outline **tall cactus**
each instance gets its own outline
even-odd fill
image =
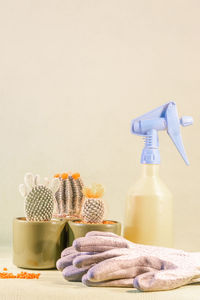
[[[67,173],[63,173],[61,174],[57,174],[53,177],[60,179],[60,187],[58,191],[56,192],[55,197],[54,210],[54,214],[53,212],[54,217],[68,217],[66,216],[75,217],[80,217],[81,210],[84,198],[82,191],[83,185],[83,183],[79,173],[75,173],[71,175]]]
[[[25,204],[24,208],[27,221],[47,221],[51,220],[53,212],[54,194],[58,189],[60,184],[59,180],[55,178],[52,180],[50,186],[48,180],[49,179],[45,178],[45,185],[39,184],[39,175],[34,176],[30,173],[26,173],[24,180],[25,184],[22,184],[18,187],[21,194],[25,199]]]

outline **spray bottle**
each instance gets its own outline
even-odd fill
[[[183,159],[188,166],[189,164],[183,144],[180,131],[180,125],[184,126],[193,125],[193,118],[189,116],[184,116],[179,120],[175,102],[169,102],[137,118],[132,121],[131,132],[145,138],[145,145],[141,155],[142,172],[142,176],[130,190],[127,199],[124,226],[124,237],[136,243],[146,244],[169,247],[173,247],[173,201],[171,193],[159,177],[159,171],[160,157],[159,148],[158,131],[166,131],[170,137]]]

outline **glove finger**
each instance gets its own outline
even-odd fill
[[[61,253],[61,257],[69,255],[73,253],[77,253],[77,252],[74,247],[70,246],[72,247],[65,248]]]
[[[79,256],[84,255],[92,256],[93,255],[97,253],[93,252],[79,252],[75,251],[75,252],[66,256],[61,257],[56,263],[56,265],[57,269],[61,271],[66,267],[70,265],[72,265],[74,259]]]
[[[78,256],[82,254],[76,252],[76,253],[73,254],[73,253],[69,255],[62,257],[56,262],[56,265],[57,269],[61,271],[66,267],[70,265],[72,265],[73,259],[74,259]]]
[[[132,257],[129,255],[125,255],[115,258],[110,258],[112,259],[105,260],[97,264],[90,268],[87,274],[90,281],[98,282],[100,281],[104,281],[114,279],[129,278],[133,278],[139,275],[139,274],[155,270],[154,266],[150,264],[146,265],[140,260],[140,256],[139,258]]]
[[[122,238],[122,237],[118,235],[111,232],[94,231],[93,231],[88,232],[85,236],[85,237],[94,236],[100,236],[111,237]]]
[[[133,278],[120,279],[107,281],[97,282],[93,282],[88,279],[87,274],[84,274],[82,278],[82,283],[88,286],[93,287],[124,287],[128,288],[133,287]]]
[[[128,255],[132,257],[130,258],[137,258],[141,257],[141,252],[135,251],[135,249],[121,248],[115,248],[110,250],[102,252],[95,252],[91,254],[87,255],[84,255],[82,251],[81,254],[82,255],[77,256],[73,261],[73,265],[78,268],[80,268],[94,264],[96,264],[102,261],[116,257],[118,257]]]
[[[65,279],[69,281],[81,281],[83,275],[87,273],[88,269],[88,267],[84,268],[77,268],[72,265],[71,265],[67,267],[63,270],[62,274]]]
[[[113,258],[114,257],[118,257],[122,255],[128,255],[130,250],[126,248],[116,248],[118,249],[107,250],[109,251],[102,252],[92,255],[81,255],[76,257],[73,261],[73,265],[78,268],[86,267],[87,266],[91,266],[92,264],[96,264],[107,259]]]
[[[200,271],[194,271],[194,269],[190,270],[182,269],[177,269],[179,268],[175,269],[165,270],[155,272],[151,272],[137,276],[134,280],[133,282],[133,286],[138,289],[142,291],[151,291],[168,290],[172,289],[191,283],[193,278],[198,277],[200,277]]]
[[[155,271],[155,269],[148,267],[131,267],[129,268],[120,270],[102,275],[97,277],[96,273],[95,275],[94,275],[92,268],[88,271],[88,279],[92,282],[109,281],[111,280],[132,278],[132,287],[133,285],[133,278],[134,278],[141,274],[153,271]]]
[[[96,237],[97,236],[93,236],[89,237],[82,237],[77,239],[73,242],[73,246],[77,251],[86,252],[101,252],[113,249],[114,248],[128,248],[128,245],[125,239],[121,238],[117,238],[100,236]]]

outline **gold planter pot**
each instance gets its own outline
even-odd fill
[[[99,231],[110,232],[114,233],[118,235],[121,235],[121,223],[120,223],[116,221],[110,221],[114,223],[110,224],[89,224],[76,222],[76,220],[73,220],[68,222],[68,233],[67,231],[68,237],[68,246],[71,246],[73,242],[76,238],[83,237],[85,236],[87,232],[94,231]]]
[[[67,228],[67,219],[52,219],[51,221],[29,222],[23,217],[13,219],[13,263],[17,266],[22,268],[35,269],[51,269],[56,267],[56,262],[58,258],[60,258],[61,251],[67,246],[67,236],[66,232]]]

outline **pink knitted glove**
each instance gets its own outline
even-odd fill
[[[89,286],[121,286],[128,287],[133,286],[138,289],[145,291],[166,290],[171,289],[194,282],[200,281],[200,253],[190,253],[180,250],[161,247],[149,246],[131,243],[123,238],[110,233],[90,232],[84,238],[80,238],[74,241],[74,248],[80,251],[94,251],[99,253],[92,255],[85,254],[74,259],[73,264],[76,268],[91,267],[83,277],[82,282]],[[106,250],[108,251],[101,252],[101,251]]]
[[[90,266],[79,268],[75,268],[77,267],[73,266],[73,260],[79,256],[88,254],[88,255],[92,256],[93,253],[87,253],[89,252],[83,253],[85,252],[82,253],[75,250],[74,247],[69,247],[65,249],[64,249],[61,254],[61,258],[57,261],[56,266],[58,270],[62,271],[62,274],[65,279],[69,281],[81,281],[82,277],[88,270]]]
[[[129,241],[122,237],[110,232],[91,231],[86,234],[85,237],[78,238],[73,242],[73,246],[77,251],[82,252],[102,252],[113,249],[122,248],[129,248],[133,249],[137,251],[145,251],[145,253],[149,254],[153,252],[156,253],[164,253],[169,254],[186,253],[182,250],[178,250],[173,248],[169,248],[146,245],[138,244]]]

